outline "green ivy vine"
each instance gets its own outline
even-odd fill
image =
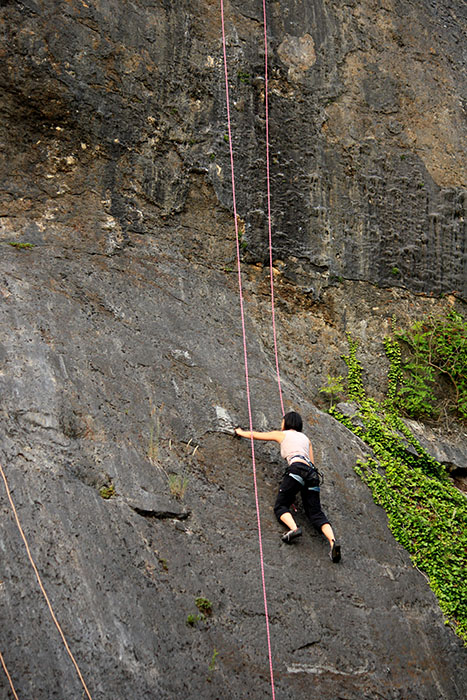
[[[329,409],[330,413],[372,448],[373,456],[366,461],[358,460],[355,470],[370,488],[376,503],[384,508],[387,514],[389,527],[395,537],[410,553],[414,566],[424,572],[445,616],[447,621],[467,645],[467,498],[453,484],[443,467],[423,448],[399,415],[399,390],[403,376],[401,348],[397,339],[387,337],[384,341],[385,351],[389,361],[388,388],[385,399],[381,403],[366,395],[362,377],[362,367],[357,357],[358,342],[348,335],[349,353],[343,357],[348,369],[348,399],[357,403],[357,413],[354,417],[345,416],[334,406]]]
[[[439,415],[443,407],[452,413],[456,412],[463,419],[467,419],[467,325],[462,315],[451,309],[443,315],[429,315],[416,322],[408,330],[396,332],[396,340],[392,340],[392,345],[402,341],[404,358],[399,365],[400,369],[398,398],[401,409],[413,417],[425,416],[436,419]]]
[[[358,401],[365,399],[365,391],[362,379],[362,366],[356,356],[357,350],[359,346],[358,340],[353,340],[349,334],[347,334],[347,339],[349,347],[349,354],[342,356],[342,358],[348,366],[348,376],[347,380],[348,390],[348,397],[352,400]]]

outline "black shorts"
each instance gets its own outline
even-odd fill
[[[320,532],[323,525],[330,522],[321,508],[319,486],[316,485],[316,481],[306,479],[306,470],[309,469],[307,465],[297,462],[288,468],[281,482],[274,509],[275,514],[278,519],[285,513],[290,513],[290,507],[300,492],[304,509],[307,516],[313,526]],[[304,485],[294,478],[291,474],[299,476],[305,483]]]

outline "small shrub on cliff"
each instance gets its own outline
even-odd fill
[[[103,499],[107,500],[111,498],[116,495],[116,493],[115,486],[111,483],[112,484],[102,486],[99,490],[99,494]]]
[[[13,242],[8,242],[8,245],[17,249],[23,250],[24,249],[30,249],[34,248],[34,244],[29,243]]]
[[[195,604],[199,610],[203,615],[210,615],[212,612],[212,604],[207,598],[201,597],[197,597],[195,600]]]
[[[189,626],[194,627],[197,622],[207,620],[205,618],[212,614],[212,604],[207,598],[201,597],[197,597],[195,600],[195,604],[199,611],[199,614],[189,614],[187,617],[186,624]]]
[[[204,620],[204,616],[196,614],[189,614],[186,620],[186,624],[189,626],[194,627],[198,621],[200,621]]]
[[[181,501],[183,500],[185,495],[188,484],[188,477],[176,474],[169,474],[168,479],[169,489],[172,496]]]
[[[216,668],[216,660],[219,653],[216,649],[215,647],[213,653],[211,660],[208,667],[208,672],[207,681],[211,683],[212,677],[212,675]]]
[[[342,376],[332,376],[327,373],[327,384],[319,390],[321,393],[325,393],[329,395],[330,399],[330,406],[332,409],[334,398],[340,394],[343,394],[344,390],[343,380]]]

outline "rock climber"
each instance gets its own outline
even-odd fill
[[[314,465],[312,445],[307,436],[302,432],[303,424],[301,416],[295,410],[285,414],[282,421],[281,429],[268,432],[261,432],[245,430],[238,427],[235,432],[238,436],[251,439],[276,442],[280,444],[281,456],[287,460],[288,466],[282,479],[274,508],[275,516],[289,529],[282,537],[282,541],[289,544],[296,538],[302,535],[302,530],[297,524],[290,509],[300,491],[305,512],[312,525],[326,537],[329,543],[331,560],[336,563],[341,560],[341,547],[336,541],[333,530],[329,521],[321,508],[320,499],[319,475]]]

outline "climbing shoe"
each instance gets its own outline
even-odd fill
[[[292,540],[302,535],[302,530],[299,526],[297,529],[289,531],[282,536],[282,541],[289,544],[293,541]]]
[[[333,542],[332,547],[330,553],[330,557],[332,561],[332,562],[337,563],[340,561],[341,557],[341,548],[339,544],[334,541]]]

